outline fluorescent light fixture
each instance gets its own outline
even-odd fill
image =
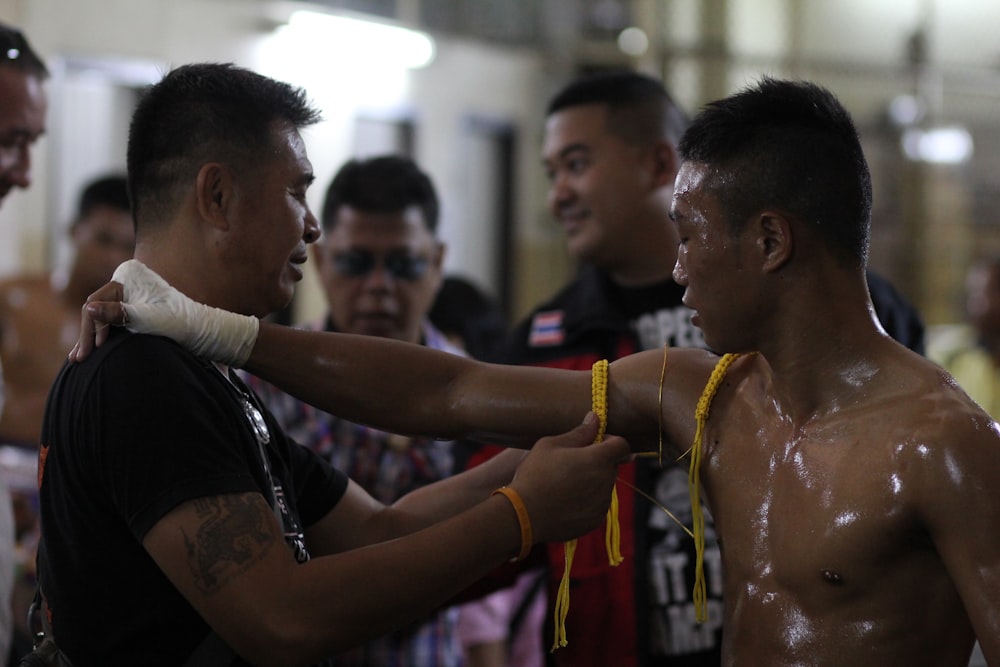
[[[904,153],[910,160],[939,164],[959,164],[965,162],[971,158],[973,151],[973,141],[971,135],[964,127],[954,125],[933,127],[928,129],[910,128],[903,133],[901,140]]]
[[[295,33],[297,39],[309,40],[316,44],[322,44],[325,52],[332,58],[341,59],[341,62],[332,62],[327,64],[350,66],[355,63],[366,66],[384,66],[414,69],[426,66],[434,59],[435,47],[433,39],[426,33],[398,26],[350,17],[306,10],[297,10],[291,16],[287,26]]]

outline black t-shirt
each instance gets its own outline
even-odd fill
[[[150,528],[179,504],[199,497],[257,491],[271,502],[275,490],[285,510],[286,539],[300,561],[307,558],[301,529],[317,521],[333,508],[345,491],[348,480],[316,456],[286,437],[268,413],[263,413],[270,440],[265,447],[274,487],[265,471],[257,436],[240,399],[242,387],[236,388],[208,362],[195,357],[167,339],[118,331],[84,363],[65,365],[52,388],[42,433],[40,501],[43,543],[38,575],[52,613],[52,625],[58,644],[78,667],[93,665],[180,665],[208,633],[209,627],[175,589],[141,545]]]

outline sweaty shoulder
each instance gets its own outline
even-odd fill
[[[1000,436],[996,422],[966,394],[950,374],[932,362],[914,355],[915,360],[895,372],[892,383],[896,392],[886,394],[882,420],[886,424],[885,441],[892,449],[890,453],[900,473],[900,480],[909,484],[918,502],[924,501],[941,508],[951,501],[945,499],[968,501],[968,494],[984,484],[994,485],[997,480],[987,478],[1000,472]],[[966,512],[969,506],[961,510],[957,505],[953,510]]]

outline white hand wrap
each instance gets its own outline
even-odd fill
[[[125,262],[117,268],[112,279],[124,286],[124,305],[127,315],[126,328],[135,333],[161,335],[172,339],[196,355],[236,367],[242,366],[248,358],[256,341],[260,323],[256,317],[241,315],[196,302],[175,289],[156,273],[134,258]]]

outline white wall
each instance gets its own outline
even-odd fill
[[[437,59],[428,68],[382,80],[366,72],[362,59],[303,54],[273,31],[275,17],[297,4],[265,0],[0,0],[0,18],[24,27],[36,46],[55,66],[87,59],[159,67],[199,60],[230,60],[305,86],[325,114],[325,122],[305,134],[318,177],[310,202],[317,207],[327,180],[352,150],[352,120],[356,114],[412,118],[417,125],[416,157],[437,181],[443,200],[442,231],[451,248],[447,269],[486,277],[482,254],[493,236],[476,226],[469,178],[462,127],[469,115],[500,120],[517,127],[516,220],[520,308],[543,297],[563,281],[569,262],[564,260],[561,238],[543,210],[544,180],[538,164],[541,112],[556,83],[563,83],[573,62],[589,51],[573,41],[571,0],[537,0],[560,8],[562,49],[546,56],[455,39],[439,39]],[[838,94],[862,125],[873,126],[894,96],[912,91],[913,81],[905,65],[905,42],[919,26],[927,29],[932,100],[940,117],[996,131],[1000,50],[995,28],[1000,24],[1000,2],[993,0],[856,0],[634,0],[651,6],[659,19],[667,82],[679,100],[693,110],[712,96],[740,87],[765,72],[814,79]],[[85,176],[114,162],[124,124],[119,93],[86,92],[86,82],[74,79],[72,97],[54,89],[51,133],[35,151],[35,187],[11,194],[0,209],[0,273],[51,267],[73,196]],[[321,309],[312,275],[304,287],[301,317],[310,317]],[[58,70],[52,88],[63,86]],[[712,41],[721,36],[728,41],[721,46]]]
[[[536,200],[541,177],[536,158],[541,105],[537,92],[543,67],[538,55],[438,38],[436,60],[425,69],[391,74],[369,72],[363,61],[339,59],[314,51],[304,52],[282,34],[273,31],[275,16],[286,14],[290,4],[246,0],[2,0],[0,19],[21,26],[44,57],[58,66],[49,87],[54,101],[49,120],[50,134],[36,149],[33,189],[11,193],[0,210],[0,274],[26,270],[47,270],[60,255],[61,231],[80,183],[116,162],[101,146],[120,153],[123,127],[121,81],[95,79],[96,93],[75,77],[64,76],[60,63],[93,61],[112,68],[132,63],[157,69],[192,61],[232,61],[305,88],[324,115],[324,122],[303,132],[318,179],[309,196],[315,210],[321,205],[322,193],[337,167],[352,154],[354,115],[403,115],[413,118],[417,127],[416,158],[433,177],[442,196],[442,235],[452,248],[446,268],[476,276],[483,262],[462,248],[480,249],[491,236],[461,215],[470,204],[463,200],[462,123],[469,114],[504,120],[520,129],[518,184],[521,202]],[[314,276],[310,275],[300,291],[298,318],[309,318],[323,311]],[[523,202],[517,217],[536,215],[539,206]]]

